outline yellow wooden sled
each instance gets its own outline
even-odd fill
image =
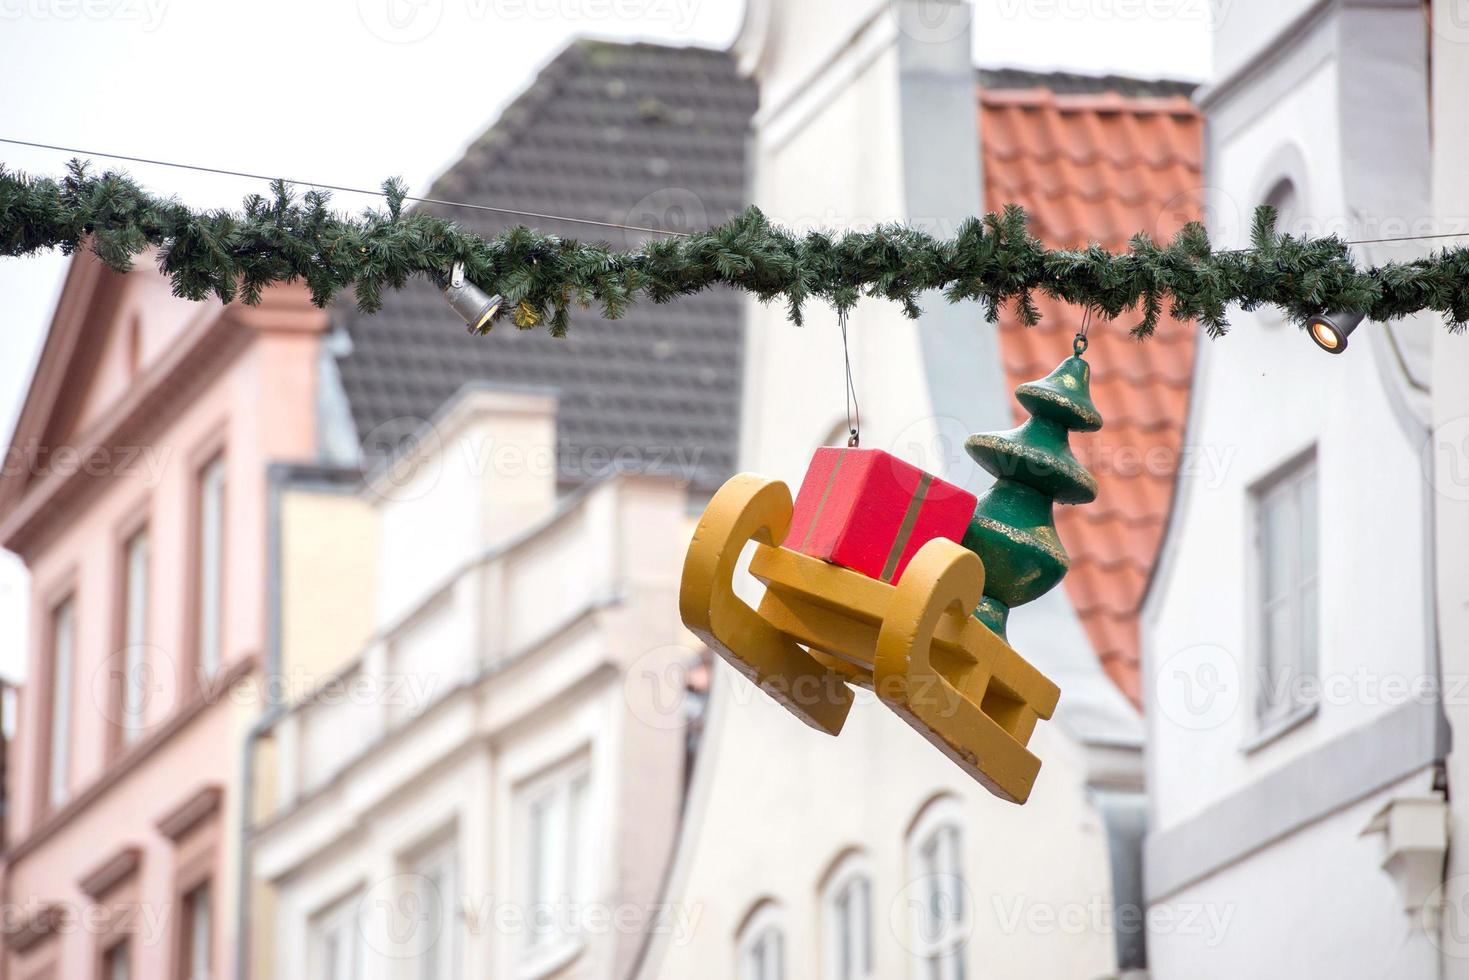
[[[729,480],[712,499],[694,533],[683,570],[679,610],[686,625],[736,669],[807,724],[831,735],[839,734],[852,704],[851,683],[872,689],[883,702],[980,783],[1002,799],[1024,804],[1038,774],[1041,761],[1026,748],[1038,719],[1050,719],[1059,697],[1059,688],[971,615],[983,593],[984,567],[976,554],[947,539],[929,541],[917,553],[894,586],[779,546],[788,532],[793,502],[786,484],[742,473]],[[767,586],[757,612],[735,595],[732,577],[745,545],[757,541],[749,572]]]

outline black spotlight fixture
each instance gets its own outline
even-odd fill
[[[465,321],[470,334],[482,334],[488,332],[490,321],[502,304],[501,295],[490,296],[466,279],[462,264],[456,263],[447,282],[442,288],[442,292],[455,312]]]
[[[1340,354],[1346,349],[1350,335],[1364,318],[1364,314],[1359,312],[1333,311],[1326,314],[1317,314],[1308,319],[1307,328],[1313,341],[1324,351],[1334,354]]]

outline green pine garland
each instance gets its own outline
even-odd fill
[[[571,308],[597,306],[608,319],[617,319],[641,296],[659,304],[721,284],[748,292],[765,301],[784,300],[791,321],[801,324],[803,304],[815,298],[847,311],[864,295],[896,301],[915,319],[923,293],[941,289],[949,301],[977,300],[992,322],[1009,303],[1028,326],[1039,321],[1035,292],[1094,308],[1109,319],[1137,310],[1136,337],[1151,336],[1165,308],[1176,319],[1200,322],[1213,337],[1227,332],[1226,308],[1275,305],[1296,323],[1329,310],[1358,310],[1378,322],[1432,309],[1456,332],[1469,323],[1469,247],[1442,251],[1429,258],[1361,270],[1341,238],[1305,239],[1276,234],[1273,208],[1257,209],[1250,250],[1213,252],[1202,225],[1190,224],[1165,246],[1139,233],[1124,251],[1047,249],[1029,233],[1024,212],[1016,206],[965,222],[951,241],[892,224],[864,233],[798,235],[773,225],[756,208],[704,233],[652,242],[632,253],[516,227],[489,241],[424,210],[405,210],[405,186],[396,179],[383,184],[388,208],[352,218],[329,210],[329,195],[313,190],[298,201],[283,181],[272,184],[273,197],[249,196],[242,212],[200,211],[148,194],[122,172],[94,176],[76,159],[63,179],[32,178],[0,167],[0,255],[17,256],[57,247],[68,255],[87,244],[110,269],[127,270],[133,256],[152,246],[160,249],[160,266],[180,298],[256,301],[272,283],[305,281],[319,307],[350,286],[363,312],[380,310],[383,289],[398,289],[420,273],[440,282],[454,263],[463,262],[469,280],[506,299],[502,314],[524,329],[546,323],[556,336],[566,333]]]

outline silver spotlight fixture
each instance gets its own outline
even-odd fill
[[[466,280],[462,263],[455,263],[447,284],[442,287],[442,292],[455,312],[464,320],[470,334],[482,334],[488,332],[491,319],[503,303],[500,295],[490,296],[471,282]]]
[[[1348,338],[1364,318],[1364,314],[1359,312],[1333,311],[1326,314],[1317,314],[1308,319],[1307,328],[1313,341],[1324,351],[1335,354],[1343,353],[1348,344]]]

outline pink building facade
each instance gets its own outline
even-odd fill
[[[32,576],[31,625],[16,736],[9,749],[3,885],[4,978],[224,978],[234,973],[234,827],[239,819],[240,738],[264,708],[263,662],[266,643],[267,465],[314,458],[317,362],[328,316],[310,306],[304,289],[275,289],[256,307],[178,301],[144,258],[128,276],[110,273],[88,254],[74,259],[0,477],[0,544],[22,556]]]

